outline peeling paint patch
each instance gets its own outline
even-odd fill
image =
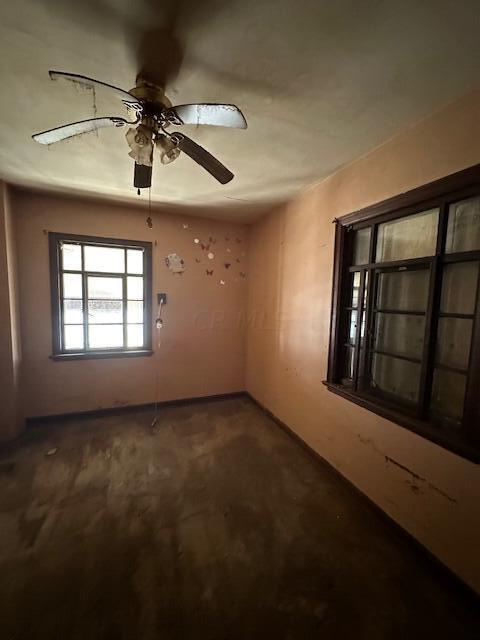
[[[185,264],[183,259],[176,253],[168,254],[165,259],[165,263],[171,272],[175,274],[175,273],[182,274],[185,269]]]

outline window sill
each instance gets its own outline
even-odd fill
[[[332,392],[400,426],[405,428],[430,441],[476,464],[480,463],[480,450],[473,445],[463,442],[456,434],[443,430],[439,427],[435,427],[428,423],[402,413],[397,410],[374,401],[369,396],[355,392],[339,384],[323,381],[323,384]]]
[[[51,359],[56,361],[77,360],[102,359],[111,358],[147,357],[153,355],[153,350],[149,349],[142,350],[122,351],[103,351],[79,353],[68,353],[54,354],[50,356]]]

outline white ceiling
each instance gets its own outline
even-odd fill
[[[231,0],[178,0],[174,2],[151,0],[16,0],[0,4],[0,174],[11,183],[132,200],[137,198],[132,186],[133,168],[122,129],[107,129],[46,148],[31,141],[30,134],[94,115],[92,94],[66,82],[48,80],[49,68],[83,74],[128,89],[134,87],[136,75],[142,68],[153,80],[164,78],[166,66],[180,68],[167,79],[167,94],[174,103],[205,101],[237,103],[250,124],[247,131],[187,127],[185,132],[220,158],[237,176],[230,184],[222,186],[184,155],[170,166],[154,166],[152,201],[197,209],[199,213],[247,220],[359,156],[407,126],[480,82],[480,16],[478,0]],[[111,98],[96,93],[97,115],[123,115]]]

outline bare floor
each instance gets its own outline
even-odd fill
[[[151,430],[152,412],[146,411],[94,419],[77,419],[35,427],[15,445],[3,450],[0,457],[0,637],[6,640],[41,639],[119,640],[350,639],[479,638],[480,616],[471,600],[461,593],[355,493],[302,448],[247,399],[237,398],[161,410],[158,424]]]

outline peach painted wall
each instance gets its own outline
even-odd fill
[[[245,335],[241,315],[246,303],[246,280],[238,276],[245,268],[248,227],[211,220],[154,212],[152,230],[146,225],[147,209],[21,191],[14,193],[13,203],[18,248],[24,378],[23,401],[26,416],[37,416],[151,402],[155,400],[155,379],[158,371],[159,389],[158,400],[166,400],[234,392],[244,390]],[[155,348],[155,356],[78,361],[54,361],[49,357],[52,352],[48,244],[47,231],[51,231],[153,242],[153,292],[167,292],[168,303],[164,310],[164,327],[161,331],[161,349]],[[173,275],[163,262],[166,255],[175,252],[182,256],[187,264],[183,275]],[[212,247],[216,259],[208,260],[205,253],[193,241],[196,236],[204,241],[211,236],[218,240]],[[206,267],[214,269],[214,276],[205,276]],[[223,266],[226,260],[235,264],[228,270]],[[226,285],[218,284],[221,278],[225,279]]]
[[[0,442],[10,440],[20,433],[23,423],[20,400],[20,382],[21,354],[18,293],[17,282],[17,261],[12,214],[9,191],[6,183],[0,182],[0,408]]]
[[[334,240],[333,219],[480,162],[480,91],[475,91],[414,126],[312,188],[284,207],[271,213],[254,226],[251,233],[246,382],[247,390],[392,517],[476,590],[480,592],[480,467],[328,391],[322,384],[327,368]],[[409,469],[411,473],[390,462],[388,457]]]

